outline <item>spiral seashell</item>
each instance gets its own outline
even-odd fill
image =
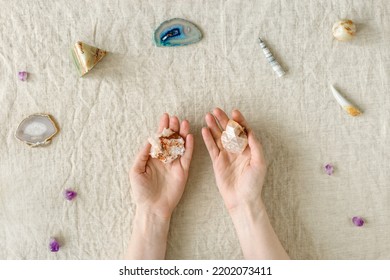
[[[279,77],[281,77],[285,75],[285,72],[273,55],[266,45],[264,41],[259,37],[258,39],[259,39],[260,46],[262,49],[264,54],[267,59],[273,70],[278,76]]]

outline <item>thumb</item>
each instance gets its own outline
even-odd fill
[[[255,135],[253,131],[254,130],[249,130],[248,133],[248,143],[251,153],[251,164],[252,162],[259,165],[266,165],[264,155],[263,148],[260,142]]]
[[[140,151],[137,156],[135,161],[133,165],[132,171],[138,174],[140,173],[144,173],[146,170],[146,165],[149,159],[149,155],[151,147],[151,143],[147,143]]]

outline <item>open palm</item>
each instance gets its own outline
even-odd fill
[[[141,150],[130,172],[130,181],[132,186],[133,198],[137,206],[137,210],[145,211],[159,216],[165,218],[169,218],[177,205],[184,191],[186,182],[188,177],[189,170],[194,144],[193,135],[189,134],[189,123],[185,120],[180,124],[177,117],[170,117],[165,113],[161,118],[158,131],[160,133],[164,128],[168,128],[180,134],[186,141],[185,148],[186,150],[184,155],[170,163],[164,163],[157,159],[151,158],[149,154],[151,147],[149,143]]]
[[[221,127],[224,131],[229,119],[225,112],[218,108],[214,109],[214,116],[210,114],[206,114],[206,122],[208,127],[202,129],[203,138],[210,155],[212,162],[218,188],[222,196],[228,210],[235,208],[242,203],[246,203],[253,204],[261,202],[261,193],[266,173],[266,167],[262,147],[260,143],[256,138],[253,132],[249,127],[243,115],[237,110],[232,111],[232,119],[248,129],[248,147],[242,153],[238,154],[227,152],[223,147],[220,140],[222,132]]]

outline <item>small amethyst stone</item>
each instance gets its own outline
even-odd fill
[[[60,244],[59,243],[55,238],[51,238],[49,244],[49,248],[51,252],[58,252],[60,248]]]
[[[19,70],[18,75],[19,80],[24,81],[28,80],[27,79],[28,73],[25,71],[20,71]]]
[[[74,199],[75,197],[76,199],[77,194],[78,193],[70,189],[66,189],[64,193],[65,198],[70,201]]]
[[[361,217],[355,216],[357,217],[353,217],[352,220],[353,224],[358,227],[362,227],[363,226],[365,222],[363,218]]]
[[[324,168],[325,171],[329,176],[333,174],[334,170],[334,168],[332,164],[329,163],[325,165]]]

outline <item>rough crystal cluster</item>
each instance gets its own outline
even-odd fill
[[[192,23],[186,20],[178,18],[173,18],[175,19],[168,20],[162,23],[156,30],[154,34],[154,38],[156,46],[161,47],[165,47],[182,46],[195,43],[202,39],[202,34],[198,27]]]
[[[82,42],[77,42],[71,51],[74,63],[80,75],[81,76],[82,76],[89,72],[107,53],[106,51],[86,44]]]
[[[152,145],[151,149],[150,154],[152,158],[156,158],[165,163],[169,163],[173,161],[179,157],[184,155],[185,149],[184,145],[185,143],[184,139],[177,133],[168,128],[164,128],[161,134],[157,135],[154,137],[148,139],[151,145]]]
[[[228,125],[227,123],[226,130],[222,133],[221,137],[221,141],[223,146],[228,152],[235,153],[242,153],[245,149],[248,143],[247,135],[246,132],[245,128],[233,120],[229,120]]]
[[[28,117],[21,122],[18,127],[15,134],[16,138],[23,142],[32,147],[43,146],[49,144],[51,140],[57,133],[58,129],[54,121],[50,115],[42,114],[35,114]]]

